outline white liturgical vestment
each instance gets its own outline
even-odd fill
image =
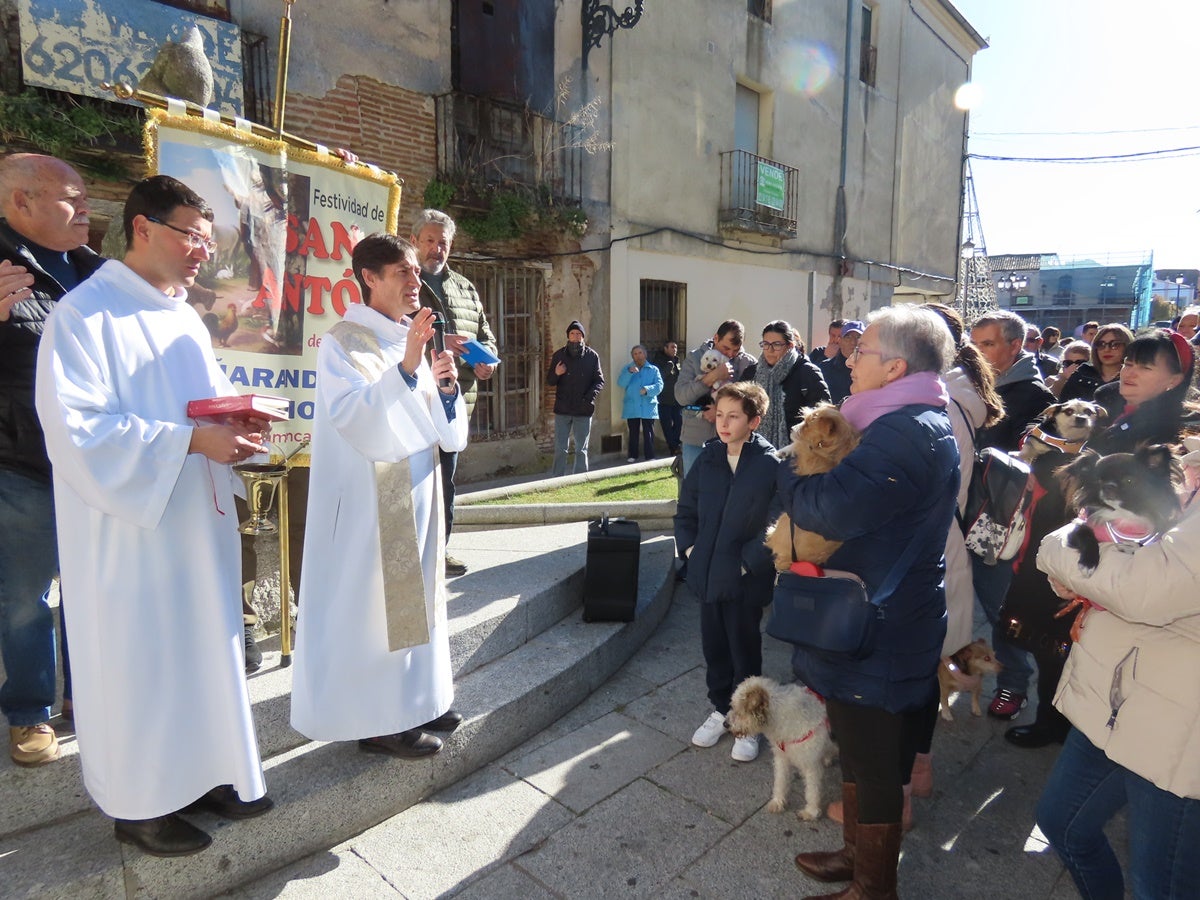
[[[187,452],[193,428],[185,413],[188,400],[236,393],[215,360],[209,334],[183,294],[167,297],[119,261],[109,261],[91,278],[66,295],[49,318],[39,351],[35,396],[53,469],[59,551],[74,685],[75,719],[85,786],[101,809],[113,818],[146,819],[176,811],[218,785],[232,784],[244,802],[262,797],[265,789],[244,674],[240,557],[231,468]]]
[[[292,697],[292,727],[316,740],[351,740],[396,733],[435,719],[451,707],[453,691],[444,585],[444,532],[438,450],[460,451],[467,445],[468,423],[461,392],[455,397],[450,418],[426,361],[416,371],[417,388],[410,389],[398,367],[404,355],[408,327],[357,303],[322,339],[318,354],[317,394]]]

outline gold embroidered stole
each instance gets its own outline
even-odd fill
[[[426,604],[426,587],[419,550],[410,462],[406,459],[396,462],[375,462],[378,531],[382,568],[385,613],[389,652],[429,644],[431,619],[435,615]],[[384,358],[377,336],[367,327],[342,320],[329,329],[325,339],[333,339],[345,350],[356,369],[372,382],[378,382],[390,365]],[[432,475],[435,490],[432,527],[437,548],[435,575],[444,569],[444,552],[440,471]]]

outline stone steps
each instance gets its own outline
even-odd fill
[[[457,707],[468,717],[438,756],[417,762],[363,754],[352,744],[309,742],[288,725],[290,670],[277,668],[278,651],[268,646],[263,670],[249,680],[269,791],[278,806],[267,818],[234,824],[203,816],[196,821],[214,834],[214,846],[198,856],[180,860],[159,860],[113,841],[110,821],[93,806],[82,786],[75,741],[64,739],[65,760],[40,769],[22,770],[10,765],[0,769],[0,859],[4,860],[6,896],[55,897],[211,896],[347,839],[480,768],[557,719],[607,679],[650,634],[668,607],[673,583],[673,543],[668,536],[643,540],[638,617],[632,624],[583,624],[578,609],[584,557],[584,526],[576,525],[455,536],[455,553],[469,562],[473,571],[452,583],[451,614]]]

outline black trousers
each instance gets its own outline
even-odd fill
[[[908,780],[928,712],[928,708],[902,713],[891,713],[879,708],[853,705],[830,699],[827,703],[827,712],[831,728],[837,739],[843,780],[857,785],[858,821],[863,824],[897,824],[901,822],[903,803],[903,786]]]
[[[649,460],[654,459],[654,419],[627,419],[628,435],[628,456],[636,460],[639,455],[639,443],[644,444],[644,459]]]
[[[659,411],[659,418],[662,431],[670,453],[674,453],[679,450],[682,419],[682,409],[679,405],[663,403],[660,398]]]
[[[1037,685],[1038,704],[1035,720],[1037,725],[1051,729],[1064,739],[1070,729],[1070,722],[1052,704],[1065,665],[1066,657],[1049,648],[1043,651],[1033,653],[1037,666]]]
[[[458,452],[448,452],[439,448],[444,508],[445,535],[448,542],[453,527],[454,517],[455,485],[454,481]]]
[[[920,724],[920,731],[915,749],[916,753],[931,753],[933,735],[939,718],[940,700],[935,699],[923,712]],[[905,783],[909,782],[906,775]]]
[[[701,629],[702,647],[706,664],[706,682],[709,699],[716,711],[724,715],[729,712],[731,697],[738,684],[745,678],[762,674],[762,644],[760,626],[763,610],[761,605],[717,602],[701,604]]]

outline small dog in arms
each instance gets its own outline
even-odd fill
[[[726,722],[727,729],[737,738],[762,734],[770,741],[773,755],[774,781],[772,796],[766,809],[772,813],[780,813],[786,808],[793,767],[802,775],[805,783],[805,805],[797,814],[802,820],[815,820],[821,816],[822,806],[821,798],[822,768],[830,765],[837,753],[831,737],[823,700],[805,686],[797,684],[781,685],[771,679],[757,676],[745,679],[734,692]]]
[[[835,406],[823,403],[813,408],[804,410],[802,420],[791,429],[792,444],[780,451],[780,457],[791,457],[793,469],[799,476],[829,472],[859,444],[860,436]],[[785,572],[792,566],[794,552],[795,560],[822,565],[842,543],[829,540],[819,534],[792,526],[790,517],[785,513],[768,529],[765,542],[774,557],[777,571]]]

